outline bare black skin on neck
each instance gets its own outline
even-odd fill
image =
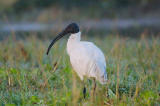
[[[70,24],[60,33],[54,38],[49,46],[46,54],[48,55],[51,48],[54,44],[54,43],[60,39],[64,36],[68,34],[72,34],[80,32],[79,31],[79,27],[76,23],[72,23]]]

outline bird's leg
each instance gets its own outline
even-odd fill
[[[96,89],[96,81],[94,77],[92,84],[91,97],[91,103],[92,101],[94,104],[95,96],[96,91],[95,93]]]
[[[96,86],[96,81],[94,77],[93,81],[93,85],[94,83],[93,88],[93,96],[95,96]]]
[[[83,96],[85,100],[86,94],[86,89],[85,80],[83,80],[83,86],[84,84],[83,92]]]
[[[86,94],[86,87],[84,85],[83,91],[83,95],[85,100]]]

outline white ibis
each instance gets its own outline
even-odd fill
[[[96,84],[95,79],[99,81],[101,84],[105,84],[107,81],[106,64],[105,58],[103,52],[95,45],[91,42],[83,41],[81,41],[81,33],[77,24],[75,23],[71,23],[60,33],[55,37],[49,46],[47,52],[47,56],[49,52],[54,43],[58,40],[64,36],[68,34],[71,34],[68,40],[67,45],[67,52],[70,58],[70,62],[71,62],[73,68],[76,72],[82,81],[84,78],[84,76],[89,77],[93,77],[94,79],[94,87],[93,89],[95,93]],[[84,85],[83,93],[85,98],[86,89]]]

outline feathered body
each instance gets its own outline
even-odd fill
[[[81,37],[81,32],[76,33],[72,34],[71,34],[68,40],[67,45],[67,52],[70,58],[70,62],[71,62],[73,68],[76,72],[82,81],[84,76],[91,77],[93,77],[97,79],[101,84],[105,84],[107,80],[106,65],[106,63],[104,55],[100,49],[95,45],[93,43],[84,41],[80,41]]]

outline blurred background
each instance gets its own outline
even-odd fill
[[[105,36],[109,34],[135,37],[139,37],[141,33],[145,33],[145,35],[154,36],[159,36],[160,18],[160,0],[89,0],[85,1],[81,0],[27,0],[0,0],[0,40],[5,39],[9,36],[14,34],[17,38],[24,38],[34,34],[36,36],[39,38],[47,38],[52,37],[59,31],[71,22],[75,22],[79,24],[83,33],[87,35],[95,35]]]
[[[33,106],[37,105],[44,106],[88,106],[92,105],[99,106],[105,105],[122,106],[160,106],[160,44],[160,0],[0,0],[0,106]],[[87,95],[84,101],[82,91],[84,85],[72,68],[69,59],[69,57],[66,52],[66,39],[69,35],[65,37],[65,39],[58,41],[51,50],[49,55],[45,55],[51,40],[67,25],[73,22],[75,22],[79,24],[82,34],[82,40],[86,40],[92,42],[102,50],[105,56],[107,64],[106,70],[108,75],[108,81],[105,90],[98,82],[96,96],[92,96],[89,90],[92,88],[92,81],[87,81]]]

